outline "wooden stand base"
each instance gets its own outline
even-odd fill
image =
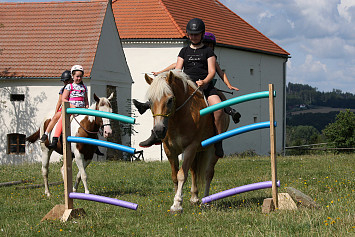
[[[270,213],[270,212],[275,210],[275,208],[274,203],[272,198],[266,198],[268,199],[264,199],[262,207],[262,213],[266,213],[264,214]]]
[[[278,196],[278,209],[281,210],[295,210],[297,209],[297,205],[288,193],[279,193]]]
[[[85,209],[80,208],[76,209],[65,209],[65,205],[63,204],[59,204],[61,205],[57,205],[43,217],[41,221],[48,220],[60,220],[64,222],[65,222],[71,219],[72,218],[77,218],[85,216],[86,214],[84,210]]]
[[[293,210],[297,209],[297,205],[296,204],[288,193],[279,193],[278,196],[278,210]],[[266,200],[265,198],[262,207],[262,213],[269,213],[275,210],[275,206],[272,198],[267,198]]]

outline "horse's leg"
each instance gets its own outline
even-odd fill
[[[78,188],[78,186],[81,180],[81,173],[82,172],[78,171],[76,178],[74,187],[73,188],[74,192],[76,192]],[[85,161],[84,159],[84,169],[86,169],[86,168],[91,162],[91,160],[90,160]],[[84,188],[85,188],[85,186],[85,185],[83,180]],[[85,190],[87,190],[87,188],[86,188]],[[86,186],[87,187],[87,184]]]
[[[86,195],[87,194],[89,194],[89,191],[87,183],[87,175],[85,169],[89,164],[92,161],[90,160],[86,160],[84,159],[84,155],[79,153],[79,155],[74,157],[79,171],[78,172],[75,184],[73,189],[74,193],[77,189],[81,179],[83,183]]]
[[[171,175],[174,185],[174,187],[175,195],[177,190],[178,185],[177,174],[179,169],[179,165],[178,156],[173,157],[175,158],[170,158],[168,159],[170,163],[171,167]]]
[[[46,148],[44,144],[41,144],[42,154],[42,174],[44,181],[45,193],[49,198],[50,194],[48,182],[49,164],[50,157],[53,151],[54,150],[48,150],[50,149]]]
[[[191,194],[190,203],[195,204],[199,202],[198,193],[197,180],[197,176],[198,170],[197,172],[198,167],[197,166],[197,162],[199,158],[197,157],[196,156],[190,170],[191,174]]]
[[[176,212],[182,212],[183,208],[182,209],[183,195],[183,186],[186,181],[188,176],[188,172],[195,157],[196,152],[196,148],[195,148],[186,149],[184,153],[184,160],[182,166],[178,172],[177,177],[178,182],[177,189],[174,199],[174,202],[170,209],[171,211]]]
[[[206,160],[207,160],[208,164],[206,172],[206,182],[205,186],[204,197],[208,196],[209,195],[210,187],[211,182],[214,176],[214,169],[216,164],[218,160],[218,156],[217,158],[214,153],[214,148],[212,145],[211,148],[209,148],[213,150],[213,152],[207,151],[205,152],[206,156],[208,156]]]

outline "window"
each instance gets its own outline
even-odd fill
[[[25,94],[10,94],[10,101],[24,101],[25,96],[23,95]]]
[[[26,135],[23,134],[13,133],[11,134],[7,134],[7,154],[25,154],[25,149],[26,141],[25,143]]]

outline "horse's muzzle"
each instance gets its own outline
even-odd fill
[[[162,124],[158,124],[154,126],[153,129],[154,132],[157,138],[162,140],[163,139],[165,138],[167,131],[167,127]]]
[[[112,131],[111,126],[104,126],[103,132],[103,136],[106,138],[110,137],[112,135]]]

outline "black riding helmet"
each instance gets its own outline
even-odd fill
[[[61,81],[67,81],[71,79],[71,72],[69,70],[65,70],[62,74],[61,77]]]
[[[205,31],[205,26],[204,22],[200,19],[198,18],[194,18],[189,21],[186,27],[186,32],[189,34],[195,34],[204,33]]]

